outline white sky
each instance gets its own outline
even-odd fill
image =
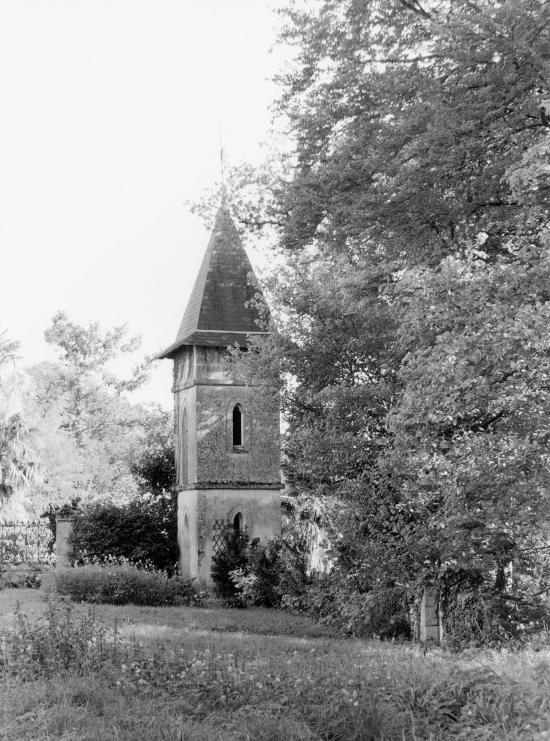
[[[277,92],[270,80],[281,64],[269,51],[275,39],[277,18],[263,0],[0,0],[0,330],[20,342],[23,362],[35,362],[53,357],[42,336],[56,310],[63,309],[78,323],[99,320],[105,328],[127,322],[131,333],[143,335],[142,353],[158,351],[173,341],[209,236],[200,221],[185,210],[184,201],[196,199],[219,179],[219,132],[221,119],[228,163],[260,160],[259,142],[265,138],[270,118],[268,107]],[[163,361],[141,398],[171,406],[171,361]]]

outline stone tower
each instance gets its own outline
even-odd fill
[[[249,302],[258,297],[258,288],[251,285],[252,268],[227,209],[223,204],[216,217],[214,228],[175,341],[158,357],[174,359],[173,385],[175,417],[178,508],[178,534],[181,574],[198,578],[204,585],[210,585],[212,560],[228,528],[246,530],[251,538],[269,539],[280,532],[280,473],[279,410],[262,379],[245,385],[226,362],[227,348],[236,345],[246,349],[248,333],[259,333],[257,308]]]

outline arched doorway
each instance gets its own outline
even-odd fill
[[[235,532],[240,533],[244,531],[244,518],[242,513],[238,512],[234,517],[233,522],[233,528]]]

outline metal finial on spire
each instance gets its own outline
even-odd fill
[[[223,144],[222,129],[221,120],[220,122],[219,132],[220,146],[220,157],[221,179],[221,194],[222,204],[225,204],[227,197],[227,190],[225,180],[225,170],[226,166],[225,157],[225,153]]]

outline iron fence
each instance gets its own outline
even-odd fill
[[[39,564],[48,564],[52,559],[52,548],[53,538],[51,530],[47,523],[41,520],[32,522],[0,522],[0,571],[24,564],[34,563]]]

